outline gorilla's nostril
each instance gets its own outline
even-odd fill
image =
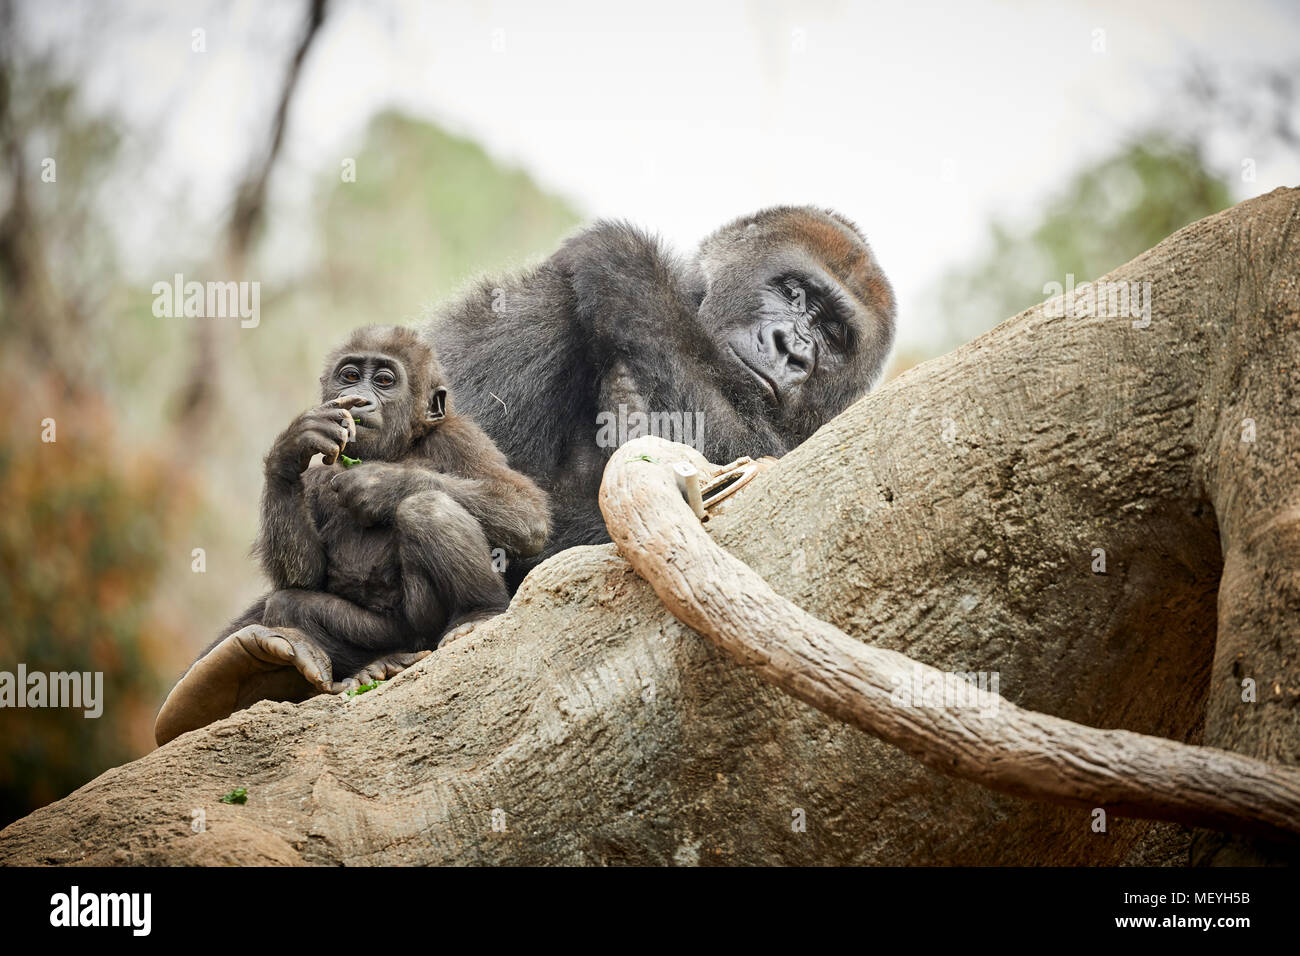
[[[785,330],[778,329],[773,332],[772,339],[777,356],[784,359],[786,363],[801,369],[806,369],[810,363],[810,344],[803,337]]]

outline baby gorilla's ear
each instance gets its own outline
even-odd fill
[[[434,426],[445,420],[446,415],[446,409],[447,391],[446,387],[440,385],[433,388],[431,392],[425,418],[425,425]]]

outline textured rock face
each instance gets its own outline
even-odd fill
[[[1281,190],[1192,225],[1107,278],[1154,283],[1152,324],[1136,330],[1127,318],[1027,311],[961,350],[912,371],[855,405],[754,483],[710,528],[713,537],[802,607],[853,635],[948,670],[999,672],[1001,693],[1019,705],[1081,722],[1213,744],[1282,763],[1300,764],[1300,712],[1289,689],[1300,685],[1295,621],[1300,619],[1300,388],[1300,190]],[[375,691],[355,698],[260,704],[109,773],[0,832],[0,863],[259,864],[552,863],[997,864],[1181,862],[1186,832],[1111,817],[1107,834],[1093,833],[1088,811],[1028,803],[933,773],[899,752],[788,697],[730,661],[673,618],[608,545],[565,552],[535,570],[506,614]],[[1259,703],[1241,703],[1242,676],[1259,683]],[[218,803],[236,785],[249,788],[246,806]],[[1107,551],[1107,573],[1093,573],[1094,548]],[[1244,417],[1263,439],[1239,441]]]
[[[544,570],[509,619],[466,638],[380,689],[352,699],[320,698],[298,705],[265,702],[100,777],[74,795],[7,828],[0,843],[2,862],[107,864],[802,863],[1081,861],[1118,862],[1146,824],[1119,821],[1108,839],[1089,838],[1083,814],[1003,798],[931,773],[899,753],[782,695],[741,671],[694,634],[664,615],[655,598],[607,547],[575,552]],[[238,785],[250,790],[246,806],[223,806],[218,798]],[[205,813],[206,833],[191,832],[195,809]],[[802,809],[808,831],[793,831],[794,811]]]

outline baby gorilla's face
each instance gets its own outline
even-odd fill
[[[341,356],[323,382],[322,400],[327,402],[343,396],[357,396],[365,403],[352,409],[356,427],[356,437],[344,452],[350,457],[364,460],[393,460],[408,447],[411,435],[412,411],[412,393],[410,377],[399,360],[383,352],[351,352]]]

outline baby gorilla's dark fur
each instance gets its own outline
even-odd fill
[[[266,460],[261,531],[255,548],[275,587],[229,627],[221,640],[246,628],[260,629],[261,643],[294,650],[285,656],[319,689],[337,691],[398,672],[461,625],[503,611],[510,599],[501,574],[493,569],[491,549],[496,546],[515,556],[534,556],[544,547],[550,523],[546,495],[528,478],[512,470],[491,440],[473,421],[452,411],[441,368],[432,349],[410,329],[373,326],[361,329],[330,355],[321,379],[322,405],[303,414],[276,440]],[[362,460],[348,469],[338,462],[341,455]],[[316,453],[324,462],[309,468]]]

